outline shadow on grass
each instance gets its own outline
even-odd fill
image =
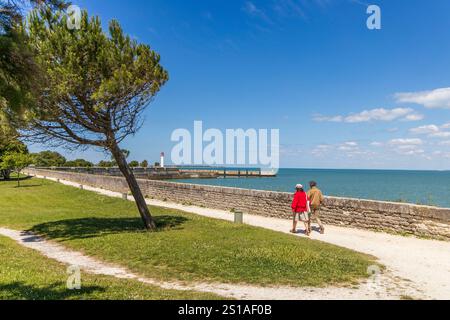
[[[37,185],[39,184],[34,184],[30,185],[26,185],[14,186],[14,188],[20,189],[33,188],[38,187],[42,187],[42,185],[41,184]]]
[[[0,181],[8,182],[12,182],[16,181],[17,183],[17,180],[22,181],[30,180],[34,177],[30,176],[24,176],[18,178],[20,179],[17,179],[17,176],[13,175],[11,175],[9,179],[7,179],[1,178]]]
[[[73,299],[78,297],[81,298],[81,295],[105,292],[105,288],[97,286],[91,286],[83,287],[79,290],[71,290],[61,287],[61,283],[54,283],[44,287],[38,287],[25,284],[21,282],[15,282],[8,284],[0,285],[0,292],[7,292],[11,297],[11,299],[18,300],[22,299],[31,300],[52,300]]]
[[[114,234],[133,232],[145,232],[141,218],[84,218],[82,219],[77,219],[54,221],[36,225],[28,231],[51,239],[69,240],[90,238]],[[161,232],[171,230],[181,230],[183,225],[188,219],[181,216],[174,216],[165,215],[154,217],[157,227],[157,232]],[[32,237],[29,242],[33,242]]]
[[[30,180],[34,177],[30,176],[25,176],[27,177],[22,177],[18,179],[21,181],[23,181]],[[11,179],[17,181],[17,178],[13,178],[15,179]]]

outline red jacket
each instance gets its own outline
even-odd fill
[[[307,201],[309,201],[308,197],[306,193],[307,192],[296,192],[292,203],[292,208],[293,212],[297,213],[302,212],[307,212],[308,210],[307,205]]]

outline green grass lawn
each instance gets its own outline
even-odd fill
[[[367,276],[367,267],[375,262],[373,258],[353,251],[324,243],[245,225],[236,225],[229,222],[207,218],[174,210],[152,207],[151,210],[156,219],[159,231],[151,233],[144,231],[134,203],[89,192],[39,179],[22,180],[23,188],[15,188],[15,182],[0,182],[0,226],[29,230],[69,247],[110,262],[118,263],[148,277],[167,280],[222,282],[268,285],[319,286],[331,284],[349,284]],[[286,228],[291,227],[286,221]]]
[[[0,236],[0,300],[19,300],[23,299],[30,300],[95,299],[110,300],[159,300],[168,299],[173,300],[186,299],[190,300],[197,299],[218,299],[219,297],[211,294],[160,289],[161,288],[144,284],[133,280],[123,280],[112,277],[92,275],[81,272],[81,290],[67,290],[66,283],[68,276],[66,266],[45,257],[33,250],[22,247],[12,240]]]

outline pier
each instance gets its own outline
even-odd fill
[[[138,179],[160,180],[183,179],[208,179],[231,178],[268,178],[277,176],[276,172],[272,171],[265,171],[259,168],[228,168],[206,167],[184,167],[169,166],[165,167],[152,167],[144,168],[140,167],[132,168],[134,174]],[[89,168],[83,167],[53,167],[49,168],[35,168],[39,170],[47,170],[67,172],[72,172],[89,174],[113,176],[122,176],[119,168],[115,167],[106,168],[100,167],[93,167]]]
[[[212,176],[218,178],[237,177],[239,178],[246,177],[250,178],[255,177],[276,177],[276,173],[267,171],[263,171],[260,169],[229,169],[225,168],[223,169],[180,169],[180,173],[187,175],[196,175],[209,177]]]

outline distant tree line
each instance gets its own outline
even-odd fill
[[[103,160],[95,164],[95,163],[89,161],[84,159],[66,160],[66,158],[57,152],[53,151],[43,151],[39,153],[32,154],[33,158],[33,164],[38,167],[74,167],[79,168],[86,167],[84,168],[97,167],[108,168],[117,166],[117,164],[114,160],[108,161]],[[141,167],[148,168],[148,161],[146,160],[139,162],[135,160],[129,163],[130,167]]]
[[[26,145],[20,141],[16,139],[12,139],[7,142],[5,141],[0,141],[0,179],[9,180],[12,172],[17,172],[17,181],[19,187],[20,185],[20,172],[26,167],[32,164],[33,160],[32,156],[28,152]]]
[[[0,180],[9,180],[10,178],[11,172],[17,172],[18,176],[21,170],[31,165],[38,167],[60,167],[83,168],[90,168],[95,166],[105,168],[117,167],[117,164],[114,160],[108,161],[103,160],[96,164],[84,159],[67,160],[66,158],[59,153],[54,151],[44,151],[37,153],[29,153],[27,147],[23,143],[18,140],[14,140],[7,144],[0,145]],[[140,162],[134,160],[129,163],[130,167],[134,168],[139,167],[147,168],[149,165],[147,160]],[[123,152],[129,155],[128,150],[123,150]]]

